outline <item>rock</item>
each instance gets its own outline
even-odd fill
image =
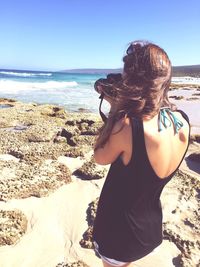
[[[65,137],[60,136],[56,136],[54,139],[54,142],[59,143],[66,143],[67,141]]]
[[[95,198],[97,199],[95,200],[89,204],[89,206],[87,210],[87,216],[88,228],[83,235],[83,237],[80,242],[79,242],[82,247],[85,248],[91,249],[94,248],[92,235],[93,229],[94,220],[96,216],[96,214],[99,198]]]
[[[40,162],[46,159],[50,158],[55,160],[58,156],[63,156],[70,147],[67,143],[68,142],[62,143],[59,142],[47,141],[48,138],[50,140],[53,135],[53,134],[45,139],[39,141],[45,141],[43,142],[29,142],[29,140],[27,137],[26,133],[18,133],[20,134],[13,133],[9,133],[9,138],[7,138],[7,136],[6,132],[0,132],[0,153],[3,154],[9,154],[14,156],[22,160],[31,165],[32,165],[37,162]]]
[[[1,176],[0,185],[0,198],[3,202],[13,198],[26,198],[32,196],[40,197],[49,195],[50,193],[54,191],[58,188],[63,185],[71,182],[71,174],[68,168],[64,165],[54,160],[48,160],[43,162],[30,165],[23,162],[15,163],[17,162],[4,161],[0,161],[0,178]]]
[[[8,154],[14,156],[14,157],[19,159],[23,159],[24,156],[22,152],[14,149],[11,149],[7,151]]]
[[[98,131],[100,125],[96,123],[92,120],[83,119],[78,123],[78,127],[82,135],[97,135]]]
[[[197,97],[189,97],[191,98],[186,98],[187,101],[192,101],[199,100],[199,98]]]
[[[170,90],[179,89],[190,90],[195,88],[196,90],[200,90],[200,85],[198,84],[187,84],[171,83],[170,88]]]
[[[89,150],[85,147],[71,147],[73,148],[68,148],[65,152],[64,156],[75,158],[80,157],[84,157],[84,156],[88,151]]]
[[[87,220],[89,225],[92,226],[94,222],[96,216],[97,206],[98,208],[99,197],[97,197],[94,201],[90,203],[87,211]]]
[[[174,98],[172,99],[179,100],[184,99],[184,96],[169,96],[169,98]]]
[[[13,103],[11,104],[18,102],[14,99],[6,98],[0,98],[0,104],[10,104]]]
[[[78,112],[83,113],[89,113],[91,111],[88,109],[84,108],[80,108],[79,107]]]
[[[44,125],[37,124],[39,125],[34,125],[30,127],[29,128],[26,132],[26,136],[28,140],[28,142],[49,142],[54,140],[54,138],[59,130],[59,127],[51,127],[48,125]]]
[[[193,93],[192,96],[200,96],[200,93]]]
[[[88,161],[86,162],[80,168],[73,173],[74,174],[80,177],[81,179],[86,180],[92,180],[104,178],[107,172],[107,168],[99,165],[95,163],[93,157]]]
[[[76,261],[78,262],[69,263],[65,263],[63,262],[56,265],[56,267],[90,267],[88,265],[81,261]]]
[[[85,233],[83,235],[83,240],[82,238],[80,242],[79,242],[81,246],[81,247],[85,248],[92,249],[94,248],[92,236],[93,231],[93,227],[91,226],[89,226]]]
[[[94,136],[84,135],[81,135],[77,136],[73,136],[71,139],[76,146],[87,146],[90,150],[93,149],[94,144],[95,140],[95,137]]]
[[[68,144],[75,146],[86,146],[92,149],[95,141],[95,137],[98,132],[99,127],[101,126],[101,122],[89,119],[79,118],[80,119],[67,120],[65,124],[68,126],[67,131],[67,132],[72,134],[67,138],[69,139]]]
[[[88,119],[82,118],[83,119],[74,120],[70,120],[66,121],[66,125],[72,126],[76,126],[79,130],[81,135],[96,135],[98,132],[99,127],[100,129],[101,123],[100,121]]]
[[[21,211],[17,210],[0,210],[0,246],[8,245],[12,245],[14,244],[23,236],[27,229],[27,221],[26,217]]]
[[[195,142],[200,143],[200,134],[191,134],[190,138],[190,142]]]
[[[53,105],[52,105],[46,104],[48,105],[43,105],[41,110],[41,114],[46,116],[55,117],[63,119],[66,119],[67,117],[67,113],[64,109],[64,108]]]
[[[75,134],[75,131],[73,131],[73,132],[64,128],[62,128],[62,130],[56,135],[59,136],[64,137],[66,138],[66,142],[71,146],[76,146],[76,144],[72,139],[72,138]]]

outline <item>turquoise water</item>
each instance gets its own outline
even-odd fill
[[[94,82],[98,79],[106,76],[102,74],[78,74],[51,72],[37,72],[33,71],[13,70],[0,70],[0,97],[13,98],[25,102],[35,102],[40,104],[47,103],[54,104],[62,106],[69,111],[77,111],[81,108],[93,112],[98,112],[99,99],[99,95],[95,92],[94,87]]]
[[[94,82],[98,79],[105,76],[105,74],[87,74],[69,73],[47,72],[15,70],[4,70],[0,69],[0,97],[13,98],[25,102],[35,102],[40,104],[47,103],[63,106],[66,110],[75,112],[81,109],[85,109],[89,111],[97,113],[99,104],[99,96],[94,89]],[[176,83],[193,84],[200,84],[200,78],[186,77],[175,77],[171,80]],[[108,111],[109,107],[107,103],[103,103],[103,110]]]

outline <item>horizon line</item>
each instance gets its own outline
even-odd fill
[[[92,67],[90,68],[74,68],[59,70],[40,70],[26,69],[10,68],[0,68],[1,72],[2,70],[9,71],[24,71],[41,72],[61,72],[59,73],[70,71],[85,71],[90,70],[90,71],[94,70],[95,71],[99,70],[100,71],[117,70],[119,71],[123,69],[124,68],[117,67],[119,68],[98,68]],[[200,67],[200,64],[197,64],[193,65],[173,65],[172,68],[181,67]]]

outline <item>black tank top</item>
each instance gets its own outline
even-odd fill
[[[137,260],[148,254],[162,242],[162,212],[160,200],[161,193],[164,187],[171,179],[180,165],[185,155],[185,154],[176,170],[170,175],[164,179],[160,179],[153,170],[148,158],[145,145],[143,124],[142,120],[131,119],[133,138],[133,146],[134,148],[131,159],[126,167],[123,163],[120,156],[112,163],[102,190],[100,197],[93,229],[93,239],[99,244],[99,253],[107,257],[122,261],[129,262]],[[180,110],[183,117],[189,122],[187,115]]]

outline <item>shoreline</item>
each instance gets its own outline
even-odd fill
[[[200,102],[200,85],[196,85],[186,84],[174,84],[173,88],[173,83],[171,88],[168,93],[170,101],[171,102],[177,106],[177,108],[183,110],[188,116],[190,120],[191,128],[191,134],[199,134],[200,136],[200,113],[195,111],[199,110]],[[84,108],[80,107],[76,110],[70,110],[61,105],[44,103],[43,104],[35,102],[23,102],[10,98],[2,98],[4,97],[0,98],[0,110],[11,107],[19,103],[28,105],[32,104],[36,106],[41,106],[46,105],[58,107],[68,113],[76,115],[81,114],[85,116],[91,116],[95,115],[97,119],[101,120],[98,109],[96,112],[89,109]],[[106,110],[105,109],[105,114],[108,110],[108,106],[105,106]]]

